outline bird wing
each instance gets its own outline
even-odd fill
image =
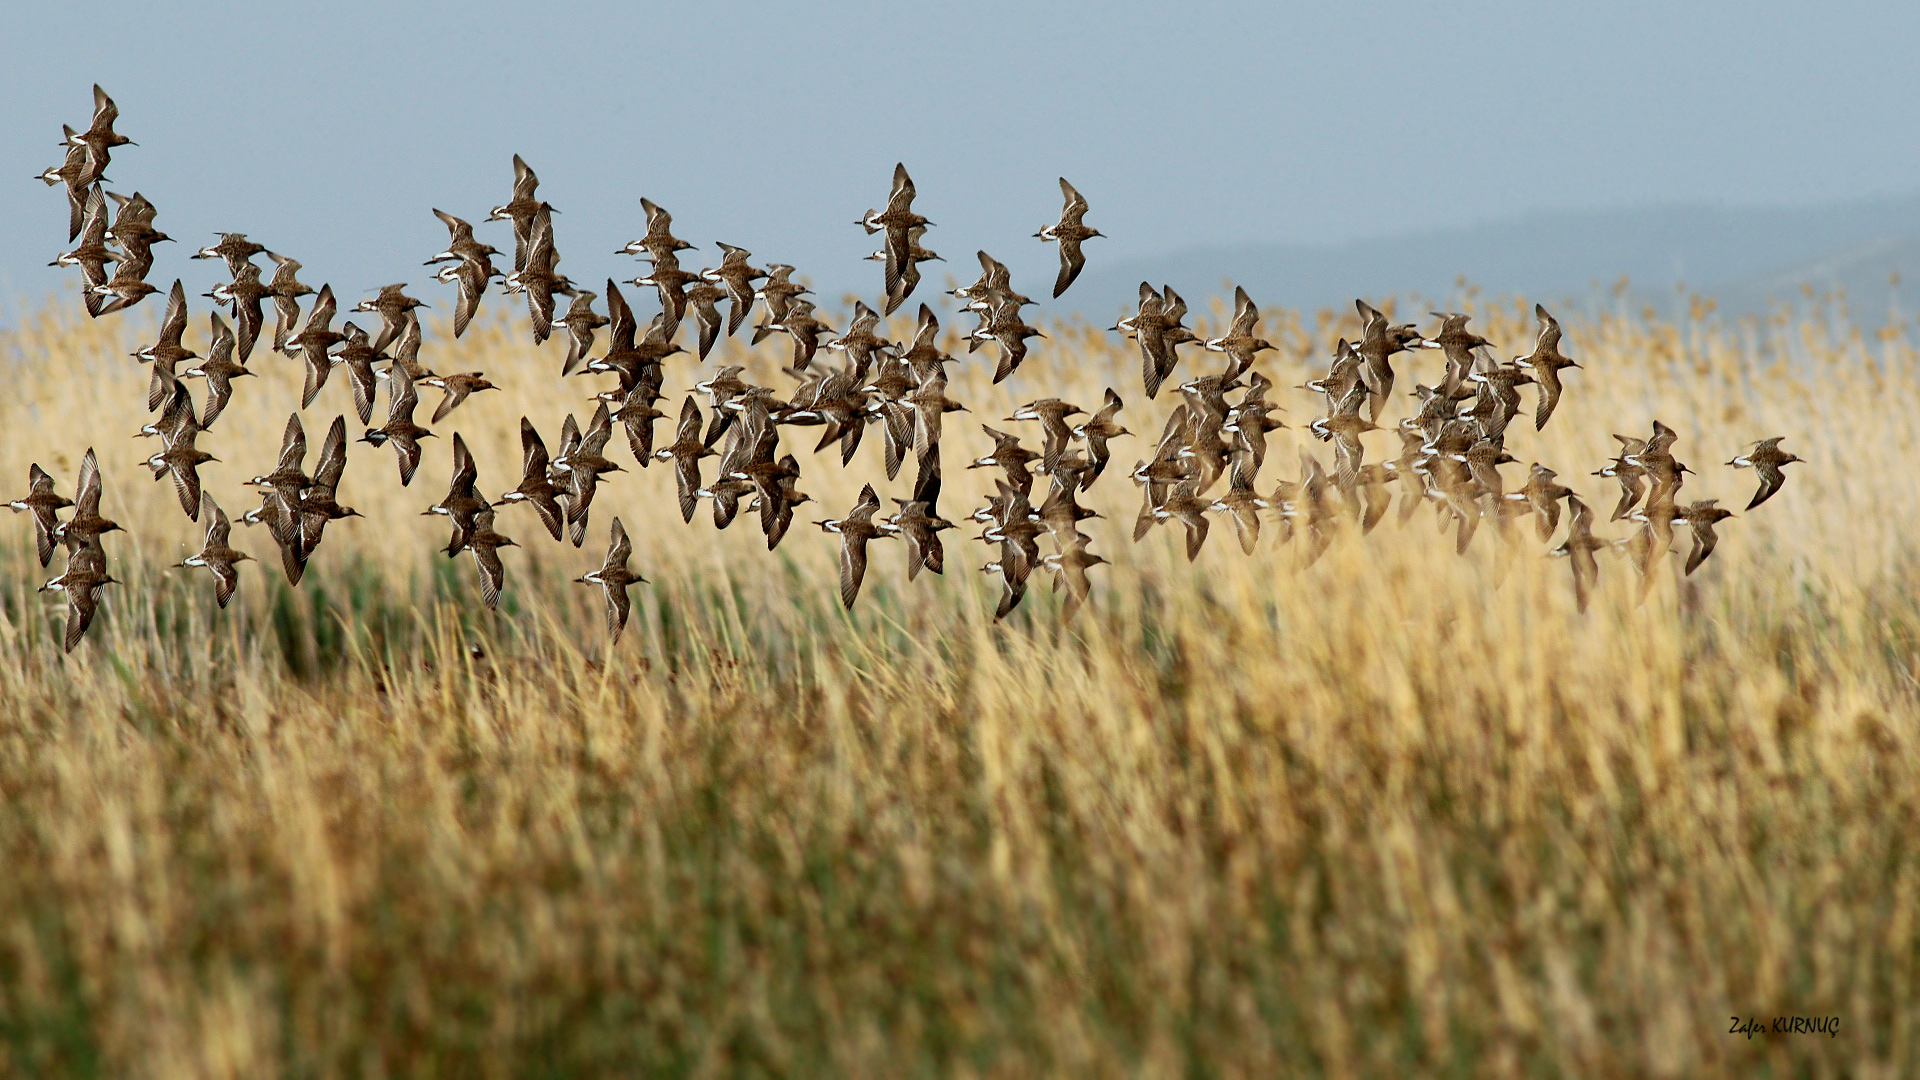
[[[551,490],[544,490],[526,500],[533,507],[550,535],[557,541],[562,538],[563,525],[566,515],[562,510],[558,500]]]
[[[1562,389],[1557,372],[1548,365],[1543,364],[1535,367],[1536,379],[1539,386],[1539,393],[1535,416],[1536,430],[1542,430],[1555,409],[1560,398]]]
[[[851,609],[861,588],[867,565],[866,539],[843,535],[841,548],[840,569],[840,597],[844,608]]]
[[[176,279],[169,294],[168,304],[163,317],[159,341],[178,346],[186,328],[187,314],[184,287],[180,279]]]
[[[690,522],[697,504],[697,491],[701,488],[700,469],[698,459],[690,455],[676,455],[675,460],[675,470],[678,492],[679,507],[683,515],[683,520]]]
[[[323,328],[328,327],[337,310],[337,302],[329,284],[323,284],[308,314],[306,328],[311,329],[316,327]]]
[[[525,291],[528,303],[529,316],[533,327],[536,343],[544,342],[551,333],[554,304],[554,296],[550,282],[536,282],[528,285]]]
[[[441,384],[444,394],[442,401],[436,408],[429,423],[439,423],[456,407],[466,399],[470,392],[469,387],[462,382],[458,382],[449,377]]]
[[[1054,298],[1058,298],[1072,285],[1084,268],[1085,260],[1080,240],[1061,240],[1059,246],[1059,256],[1060,266],[1052,294]]]
[[[346,432],[344,415],[336,417],[324,439],[314,475],[314,485],[331,490],[337,487],[345,468],[346,460]]]
[[[458,243],[463,237],[471,237],[471,225],[459,218],[435,208],[431,212],[449,229],[450,241]]]
[[[1259,317],[1258,309],[1242,286],[1236,286],[1234,314],[1230,327],[1230,335],[1250,335]]]
[[[524,161],[519,154],[514,154],[513,159],[514,176],[513,189],[514,200],[532,197],[538,186],[539,181],[533,170]]]
[[[907,542],[907,567],[909,580],[915,580],[929,555],[924,541],[935,539],[932,534],[921,529],[913,528],[900,530]]]
[[[913,441],[916,457],[922,459],[936,453],[942,432],[942,410],[938,405],[916,407],[913,414],[914,418]],[[935,381],[943,384],[944,379]]]
[[[487,284],[486,269],[471,262],[464,262],[454,276],[457,289],[456,306],[454,316],[454,331],[456,338],[461,336],[477,311],[477,306]]]
[[[489,609],[496,609],[504,578],[504,568],[496,548],[491,545],[478,545],[468,547],[478,570],[483,601]]]
[[[418,402],[418,393],[415,381],[405,365],[397,362],[392,364],[388,370],[390,380],[389,397],[389,425],[411,424]]]
[[[548,469],[549,456],[541,437],[528,419],[523,416],[520,427],[520,432],[523,449],[523,478],[544,478]]]
[[[1186,540],[1186,557],[1189,562],[1194,560],[1204,544],[1209,531],[1209,522],[1201,513],[1181,514],[1180,516],[1187,529]],[[1085,580],[1083,571],[1081,578]]]
[[[299,324],[301,315],[298,298],[276,294],[273,298],[276,311],[276,323],[274,339],[274,347],[276,351],[284,351],[289,339],[294,333],[294,328]]]
[[[609,408],[605,401],[601,401],[587,429],[583,434],[580,450],[585,454],[597,456],[602,454],[612,434],[612,428]]]
[[[36,553],[41,567],[48,566],[56,545],[55,531],[59,524],[55,513],[50,509],[36,509],[33,515],[35,528]]]
[[[630,307],[614,281],[610,277],[606,284],[606,294],[609,323],[610,352],[630,350],[634,348],[638,330],[637,321]]]
[[[648,198],[642,197],[641,202],[647,221],[648,233],[664,235],[671,233],[671,215]]]
[[[1712,524],[1698,521],[1691,522],[1692,546],[1685,568],[1685,573],[1689,575],[1703,563],[1712,553],[1717,543],[1717,535]]]
[[[231,526],[227,515],[218,505],[210,492],[202,492],[199,518],[205,519],[206,527],[203,549],[223,548],[229,545]]]
[[[76,486],[76,498],[74,506],[76,515],[97,515],[101,496],[101,479],[97,460],[94,450],[89,446],[83,459]]]
[[[723,282],[729,301],[729,310],[726,325],[726,336],[734,335],[752,308],[755,294],[751,284],[744,276],[730,275]]]
[[[297,520],[289,522],[286,518],[281,518],[280,534],[275,537],[281,551],[283,568],[290,584],[298,585],[303,575],[307,557],[307,553],[300,540]]]
[[[419,466],[422,456],[422,448],[416,438],[409,436],[404,438],[391,438],[390,442],[395,447],[397,464],[402,485],[409,485]]]
[[[704,298],[693,304],[698,333],[697,357],[701,360],[705,359],[720,335],[722,320],[713,300]]]
[[[1582,612],[1586,611],[1591,593],[1599,575],[1599,568],[1592,546],[1581,544],[1569,544],[1569,554],[1574,580],[1574,584],[1578,609]]]
[[[888,202],[888,211],[910,209],[911,203],[916,196],[915,186],[902,163],[897,163],[893,176],[893,183]]]
[[[995,621],[1003,620],[1024,597],[1026,583],[1022,581],[1017,584],[1003,571],[1001,576],[1003,587],[1001,597],[995,609]]]
[[[625,584],[617,585],[608,582],[603,587],[606,603],[606,616],[608,628],[613,642],[618,640],[629,617],[631,603]]]
[[[628,417],[624,422],[630,448],[641,467],[646,467],[651,459],[653,451],[653,421],[660,416],[656,409],[646,415]]]
[[[1538,333],[1535,356],[1549,355],[1557,351],[1562,335],[1561,329],[1556,319],[1541,304],[1536,304],[1535,312],[1538,323]]]
[[[700,437],[700,431],[702,424],[702,413],[696,401],[691,395],[684,400],[676,431],[677,441],[686,442],[697,441]]]
[[[1144,389],[1150,399],[1156,397],[1161,385],[1170,369],[1171,365],[1162,329],[1156,325],[1148,327],[1137,327],[1136,338],[1142,354],[1142,373]]]
[[[216,586],[216,600],[220,608],[226,608],[237,587],[238,581],[238,569],[232,562],[220,561],[206,563],[207,568],[214,575]]]
[[[377,385],[370,359],[362,358],[347,363],[348,376],[357,415],[362,423],[369,423],[373,410]]]
[[[898,303],[893,299],[898,295],[902,300],[901,286],[905,268],[908,264],[910,238],[907,229],[891,227],[886,230],[884,249],[884,270],[885,290],[890,302]]]
[[[603,565],[603,569],[626,568],[633,546],[619,518],[612,519],[610,534],[610,547]]]
[[[1244,553],[1253,554],[1258,537],[1260,528],[1256,505],[1248,502],[1238,502],[1231,507],[1231,514],[1237,537]]]
[[[304,363],[303,386],[301,404],[302,409],[309,407],[327,380],[331,370],[332,362],[323,349],[314,344],[305,344],[301,350]]]
[[[449,492],[470,492],[477,479],[477,467],[462,436],[456,432],[453,439],[454,466]]]
[[[93,586],[67,589],[68,611],[63,642],[64,651],[70,653],[87,631],[97,605],[97,597]]]
[[[197,521],[200,517],[202,492],[196,466],[190,464],[182,466],[178,465],[171,468],[170,472],[183,510],[191,520]]]
[[[1364,456],[1364,449],[1356,434],[1349,431],[1340,431],[1334,440],[1336,485],[1343,491],[1351,491],[1356,484]]]
[[[1089,209],[1087,200],[1062,176],[1059,180],[1064,202],[1061,221],[1078,221]]]
[[[1779,465],[1770,463],[1756,463],[1755,468],[1761,483],[1746,509],[1751,510],[1773,496],[1784,485],[1784,473]]]

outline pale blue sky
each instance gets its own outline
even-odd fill
[[[72,277],[42,265],[64,247],[63,197],[27,178],[57,161],[60,123],[86,124],[94,80],[116,96],[132,146],[114,155],[114,188],[146,193],[175,237],[152,276],[210,286],[215,268],[184,257],[216,229],[240,231],[306,262],[309,282],[331,281],[344,299],[403,278],[442,300],[419,263],[444,245],[434,205],[477,221],[508,193],[511,153],[525,154],[555,206],[562,269],[585,283],[635,275],[639,264],[611,251],[642,232],[641,193],[667,206],[703,261],[726,239],[832,286],[878,285],[879,267],[858,261],[876,245],[851,222],[884,199],[893,161],[907,162],[935,228],[926,241],[968,279],[981,246],[1009,261],[1024,292],[1046,294],[1054,255],[1030,235],[1059,211],[1055,176],[1068,175],[1093,203],[1089,222],[1114,238],[1087,246],[1096,263],[1232,242],[1326,242],[1465,224],[1538,210],[1669,203],[1809,203],[1920,189],[1918,5],[1910,3],[1545,5],[1494,0],[1399,3],[974,5],[713,5],[202,4],[183,17],[173,5],[43,4],[11,8],[0,47],[0,299],[43,296]],[[507,248],[504,224],[482,235]]]

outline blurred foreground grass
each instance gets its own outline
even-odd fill
[[[0,1071],[20,1076],[1909,1076],[1920,1070],[1915,1003],[1920,582],[1911,535],[1920,393],[1905,340],[1858,341],[1836,317],[1730,327],[1625,314],[1568,323],[1569,394],[1546,433],[1517,422],[1509,449],[1555,467],[1605,515],[1613,483],[1586,475],[1657,416],[1680,431],[1690,496],[1744,506],[1753,478],[1719,464],[1770,434],[1808,459],[1768,505],[1726,523],[1716,555],[1683,585],[1674,558],[1642,607],[1622,560],[1607,558],[1593,611],[1576,616],[1566,565],[1485,529],[1464,559],[1421,516],[1342,539],[1311,568],[1269,531],[1251,558],[1220,534],[1190,567],[1167,530],[1129,544],[1136,491],[1124,480],[1171,405],[1141,400],[1133,347],[1084,328],[1056,327],[1010,386],[988,386],[989,360],[956,369],[943,510],[958,520],[992,485],[960,465],[986,445],[977,427],[1046,392],[1089,404],[1114,384],[1136,432],[1094,492],[1095,598],[1066,626],[1042,584],[998,627],[983,547],[949,532],[948,574],[907,584],[896,545],[878,544],[858,608],[839,611],[832,542],[806,522],[841,513],[880,471],[876,431],[850,471],[800,450],[811,505],[771,556],[754,529],[680,523],[665,468],[609,477],[585,552],[552,544],[525,511],[503,511],[509,586],[498,616],[480,608],[470,566],[439,557],[445,526],[418,513],[443,493],[452,430],[472,442],[489,495],[517,479],[520,414],[549,436],[592,390],[506,324],[481,322],[458,345],[434,334],[423,360],[503,383],[452,414],[411,489],[399,488],[388,452],[356,444],[340,498],[369,517],[334,525],[299,590],[286,587],[266,536],[235,533],[255,554],[231,611],[216,611],[206,579],[165,572],[199,537],[142,469],[140,317],[89,325],[48,309],[0,338],[15,392],[0,400],[0,473],[11,491],[38,460],[67,486],[86,445],[102,456],[116,577],[89,642],[62,658],[25,518],[0,522]],[[261,350],[207,447],[206,487],[237,517],[297,398],[297,365]],[[597,593],[567,581],[597,564],[614,513],[635,537],[635,617],[618,649],[607,649]],[[1301,382],[1344,325],[1270,313],[1265,371],[1282,387]],[[1290,473],[1315,397],[1276,389],[1292,428],[1277,434],[1261,490]],[[1526,352],[1532,322],[1522,303],[1472,307],[1503,356]],[[1730,1017],[1840,1016],[1839,1035],[1728,1035]],[[315,439],[349,399],[339,375],[305,419]],[[722,354],[780,389],[776,349]],[[1400,364],[1404,384],[1433,378],[1430,354]],[[670,392],[701,378],[677,357]]]

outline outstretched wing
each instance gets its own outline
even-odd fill
[[[93,448],[89,447],[84,456],[78,476],[75,505],[75,515],[97,515],[101,496],[101,479],[97,459]]]
[[[864,539],[843,538],[840,563],[840,597],[844,608],[851,609],[860,591],[867,565],[866,543]]]
[[[1746,509],[1751,510],[1772,497],[1784,485],[1784,474],[1779,465],[1768,463],[1756,464],[1756,472],[1762,482]]]
[[[504,580],[504,568],[496,548],[488,546],[469,546],[478,572],[483,601],[489,609],[496,609]]]
[[[610,545],[604,565],[604,569],[625,568],[631,555],[631,542],[619,518],[615,517],[611,521]]]
[[[1054,298],[1058,298],[1072,285],[1084,268],[1085,260],[1080,240],[1061,240],[1059,246],[1060,266],[1052,294]]]

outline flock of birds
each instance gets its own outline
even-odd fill
[[[801,503],[799,459],[780,444],[783,428],[820,427],[815,455],[837,445],[841,466],[850,465],[868,426],[879,426],[889,480],[913,457],[913,487],[890,515],[870,483],[846,516],[815,523],[840,539],[840,600],[855,604],[873,540],[904,539],[908,577],[944,571],[941,442],[945,414],[966,409],[950,396],[936,313],[923,302],[911,341],[887,341],[882,321],[913,296],[930,252],[909,173],[897,165],[888,202],[855,222],[881,239],[885,297],[878,312],[858,301],[844,332],[826,324],[790,265],[753,266],[747,249],[720,243],[718,267],[685,269],[669,213],[643,197],[647,234],[619,249],[650,264],[630,285],[656,290],[661,310],[643,327],[614,280],[597,294],[559,273],[551,205],[539,198],[536,174],[516,155],[511,197],[486,218],[510,222],[514,240],[510,272],[464,219],[434,209],[450,233],[433,278],[457,287],[452,333],[462,335],[495,278],[525,298],[536,344],[561,329],[569,344],[561,375],[615,376],[584,427],[568,414],[554,453],[530,420],[521,418],[522,474],[515,488],[488,500],[462,435],[452,434],[453,471],[447,495],[424,512],[450,519],[449,557],[471,553],[485,604],[496,606],[505,576],[496,514],[517,504],[530,507],[553,540],[583,546],[598,482],[624,468],[607,454],[617,426],[639,466],[671,462],[684,521],[707,499],[717,528],[756,512],[770,551],[783,540]],[[1274,346],[1257,336],[1260,312],[1242,289],[1225,335],[1205,340],[1184,324],[1188,306],[1173,289],[1140,285],[1137,310],[1111,328],[1137,341],[1148,399],[1174,378],[1184,344],[1224,358],[1222,369],[1185,379],[1152,453],[1130,472],[1144,493],[1133,539],[1167,522],[1184,526],[1188,559],[1198,555],[1214,518],[1231,521],[1242,549],[1252,552],[1265,516],[1277,521],[1283,541],[1302,535],[1312,562],[1348,527],[1370,532],[1388,512],[1397,481],[1402,521],[1430,504],[1463,553],[1485,519],[1506,536],[1526,516],[1549,543],[1567,507],[1568,532],[1550,554],[1569,558],[1579,609],[1586,610],[1604,547],[1626,550],[1646,587],[1681,523],[1691,532],[1688,574],[1712,553],[1725,511],[1713,500],[1677,500],[1690,469],[1673,455],[1677,433],[1656,420],[1647,439],[1617,435],[1620,453],[1597,473],[1622,487],[1611,518],[1639,526],[1627,540],[1596,538],[1591,507],[1539,462],[1515,488],[1500,473],[1524,384],[1537,387],[1536,430],[1551,420],[1569,367],[1558,322],[1542,307],[1533,352],[1503,364],[1461,314],[1445,314],[1429,336],[1359,300],[1360,339],[1339,341],[1326,374],[1301,388],[1323,395],[1325,410],[1308,431],[1333,447],[1333,469],[1303,449],[1299,478],[1258,489],[1269,433],[1283,426],[1256,358]],[[225,410],[274,309],[272,349],[304,365],[303,411],[343,367],[360,423],[371,426],[380,382],[388,385],[385,421],[357,441],[394,448],[401,485],[411,484],[432,431],[414,419],[421,385],[444,394],[429,423],[442,424],[470,395],[496,388],[480,372],[436,373],[420,364],[422,302],[392,283],[352,308],[380,318],[377,332],[341,323],[333,290],[299,282],[300,264],[235,232],[191,256],[223,260],[232,278],[205,294],[230,313],[210,312],[210,351],[203,358],[182,345],[189,317],[182,283],[173,282],[158,340],[134,355],[151,367],[147,403],[162,449],[146,460],[156,479],[171,477],[186,516],[206,526],[204,547],[177,565],[209,570],[224,608],[249,556],[231,545],[231,519],[199,481],[198,466],[215,459],[195,444]],[[982,425],[994,448],[967,467],[997,470],[995,496],[968,516],[997,555],[982,568],[1002,582],[998,619],[1020,604],[1033,570],[1051,570],[1067,618],[1090,596],[1089,569],[1107,561],[1090,550],[1081,495],[1106,472],[1124,400],[1110,387],[1095,412],[1051,396],[1020,407],[1005,422],[1039,425],[1038,451],[1016,434]],[[64,162],[39,178],[67,190],[72,248],[53,263],[81,269],[85,310],[97,317],[134,306],[152,294],[156,208],[144,197],[105,190],[111,151],[132,142],[113,130],[119,111],[97,85],[89,128],[66,128]],[[349,449],[344,413],[329,425],[310,473],[302,414],[292,413],[273,468],[249,481],[261,499],[240,521],[268,528],[289,581],[297,584],[330,523],[359,515],[336,500]],[[38,463],[31,466],[29,494],[7,505],[33,514],[40,565],[65,547],[66,569],[41,588],[66,596],[66,650],[83,638],[110,577],[102,536],[121,527],[100,515],[101,469],[88,448],[70,501]],[[785,394],[743,380],[743,366],[725,365],[691,386],[665,445],[654,445],[668,357],[689,353],[676,332],[692,316],[691,359],[703,362],[720,337],[738,333],[758,306],[752,341],[787,335],[795,386]],[[997,346],[996,383],[1018,370],[1039,332],[1021,314],[1034,301],[1014,290],[1006,266],[980,251],[981,277],[951,292],[978,320],[968,347]],[[1367,463],[1362,435],[1377,430],[1396,380],[1394,356],[1430,348],[1445,355],[1445,374],[1416,390],[1418,412],[1390,426],[1401,438],[1397,457]],[[616,640],[629,617],[631,539],[616,516],[603,564],[576,580],[604,591],[609,631]],[[1084,268],[1087,202],[1064,178],[1062,217],[1034,235],[1059,247],[1058,298]],[[1779,491],[1790,455],[1774,437],[1729,462],[1761,477],[1749,510]],[[206,382],[198,408],[186,380]]]

